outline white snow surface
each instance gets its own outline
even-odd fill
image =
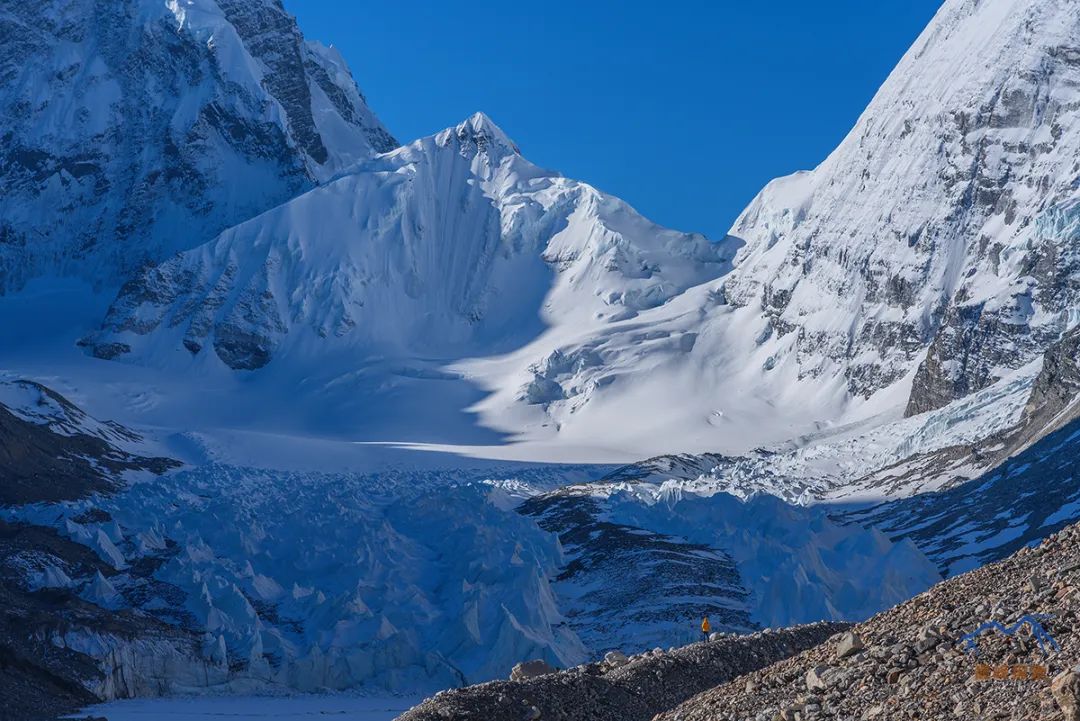
[[[576,460],[610,461],[675,452],[746,453],[756,448],[899,419],[928,348],[954,318],[973,313],[989,341],[972,353],[971,368],[943,367],[978,391],[1027,366],[1075,319],[1066,273],[1076,221],[1074,163],[1080,76],[1067,40],[1080,22],[1076,4],[1059,0],[950,0],[898,66],[843,144],[818,169],[775,181],[750,205],[722,243],[658,228],[616,198],[528,163],[507,136],[484,115],[353,167],[337,178],[145,273],[114,302],[102,329],[90,339],[100,355],[200,375],[228,365],[287,384],[298,378],[336,408],[326,416],[370,427],[368,439],[473,447],[471,453],[504,456],[509,442],[530,459],[568,447]],[[449,420],[472,428],[451,438],[444,430]]]
[[[949,315],[967,313],[979,319],[976,332],[1005,337],[986,360],[990,382],[1038,357],[1046,342],[1076,323],[1075,302],[1061,287],[1062,275],[1073,272],[1077,189],[1075,159],[1080,149],[1080,69],[1075,40],[1080,30],[1080,6],[1070,0],[948,0],[898,65],[842,144],[817,169],[772,181],[748,207],[729,232],[745,243],[724,286],[729,299],[757,321],[744,321],[762,331],[762,350],[776,370],[791,368],[798,378],[847,386],[858,400],[893,386],[905,396],[911,372]]]

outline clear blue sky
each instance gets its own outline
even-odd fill
[[[885,78],[940,5],[942,0],[774,0],[767,2],[724,0],[547,0],[543,1],[475,0],[460,4],[433,0],[285,0],[307,36],[335,46],[344,54],[374,110],[403,143],[454,124],[482,109],[515,140],[529,160],[622,197],[651,219],[670,227],[721,237],[739,212],[770,178],[817,165],[844,136]]]

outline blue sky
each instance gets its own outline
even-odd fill
[[[672,0],[637,2],[630,0],[547,0],[543,2],[400,0],[285,0],[307,36],[335,46],[343,53],[374,109],[400,141],[408,141],[455,124],[479,109],[487,113],[518,143],[527,159],[621,196],[650,218],[667,226],[721,238],[739,212],[770,178],[815,166],[844,137],[886,76],[940,6],[942,0],[774,0],[767,2]]]

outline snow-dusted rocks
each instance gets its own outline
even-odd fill
[[[987,385],[1035,358],[1073,322],[1069,310],[1076,305],[1077,196],[1075,158],[1080,150],[1080,7],[1068,0],[949,0],[897,67],[842,145],[815,170],[772,182],[740,217],[730,233],[747,242],[725,287],[726,299],[761,318],[757,323],[775,368],[792,367],[799,377],[825,383],[838,378],[857,399],[915,377],[906,411],[911,414],[932,410]]]
[[[118,487],[123,479],[148,473],[161,473],[180,464],[168,458],[153,456],[151,448],[141,436],[118,424],[93,418],[58,393],[38,383],[0,374],[0,505],[57,501],[80,497]],[[100,538],[87,536],[84,542],[105,549],[112,544],[107,534],[102,533]]]
[[[0,293],[9,292],[37,275],[72,274],[104,287],[116,286],[140,266],[207,241],[223,229],[289,199],[355,162],[397,145],[368,108],[338,53],[305,40],[278,0],[143,0],[103,3],[86,0],[47,0],[6,4],[0,11],[0,118],[4,118],[0,154]]]
[[[725,251],[700,237],[664,230],[643,219],[621,201],[530,164],[487,117],[479,113],[462,124],[366,162],[347,175],[230,230],[213,241],[148,270],[126,286],[111,309],[102,333],[91,340],[95,354],[110,357],[131,348],[136,354],[183,348],[190,354],[213,353],[232,369],[257,369],[284,352],[327,354],[345,349],[358,356],[376,353],[449,357],[507,351],[537,336],[548,325],[626,319],[726,270]],[[552,392],[540,387],[532,393],[539,401]]]
[[[833,522],[825,509],[790,505],[765,493],[745,499],[704,489],[698,494],[674,483],[610,482],[605,480],[565,488],[530,499],[520,510],[537,518],[542,528],[559,533],[569,562],[555,587],[572,627],[590,647],[640,648],[672,640],[687,642],[697,637],[701,617],[707,615],[717,629],[739,631],[825,619],[841,621],[863,618],[915,594],[941,579],[935,567],[910,541],[894,544],[881,532]]]

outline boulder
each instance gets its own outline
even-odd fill
[[[811,692],[818,691],[825,691],[828,687],[827,677],[829,670],[829,666],[819,665],[807,672],[805,680],[807,690]]]
[[[849,631],[842,634],[838,642],[835,655],[838,660],[846,658],[855,654],[863,650],[866,647],[861,638],[858,634]]]
[[[514,666],[510,675],[510,680],[517,681],[542,676],[556,672],[558,670],[542,659],[538,659],[520,663]]]
[[[610,667],[616,668],[625,665],[629,660],[625,654],[618,650],[614,650],[607,653],[604,658],[604,663]]]
[[[1054,678],[1051,685],[1051,691],[1053,696],[1064,716],[1065,721],[1080,721],[1080,673],[1075,669],[1063,672]]]

